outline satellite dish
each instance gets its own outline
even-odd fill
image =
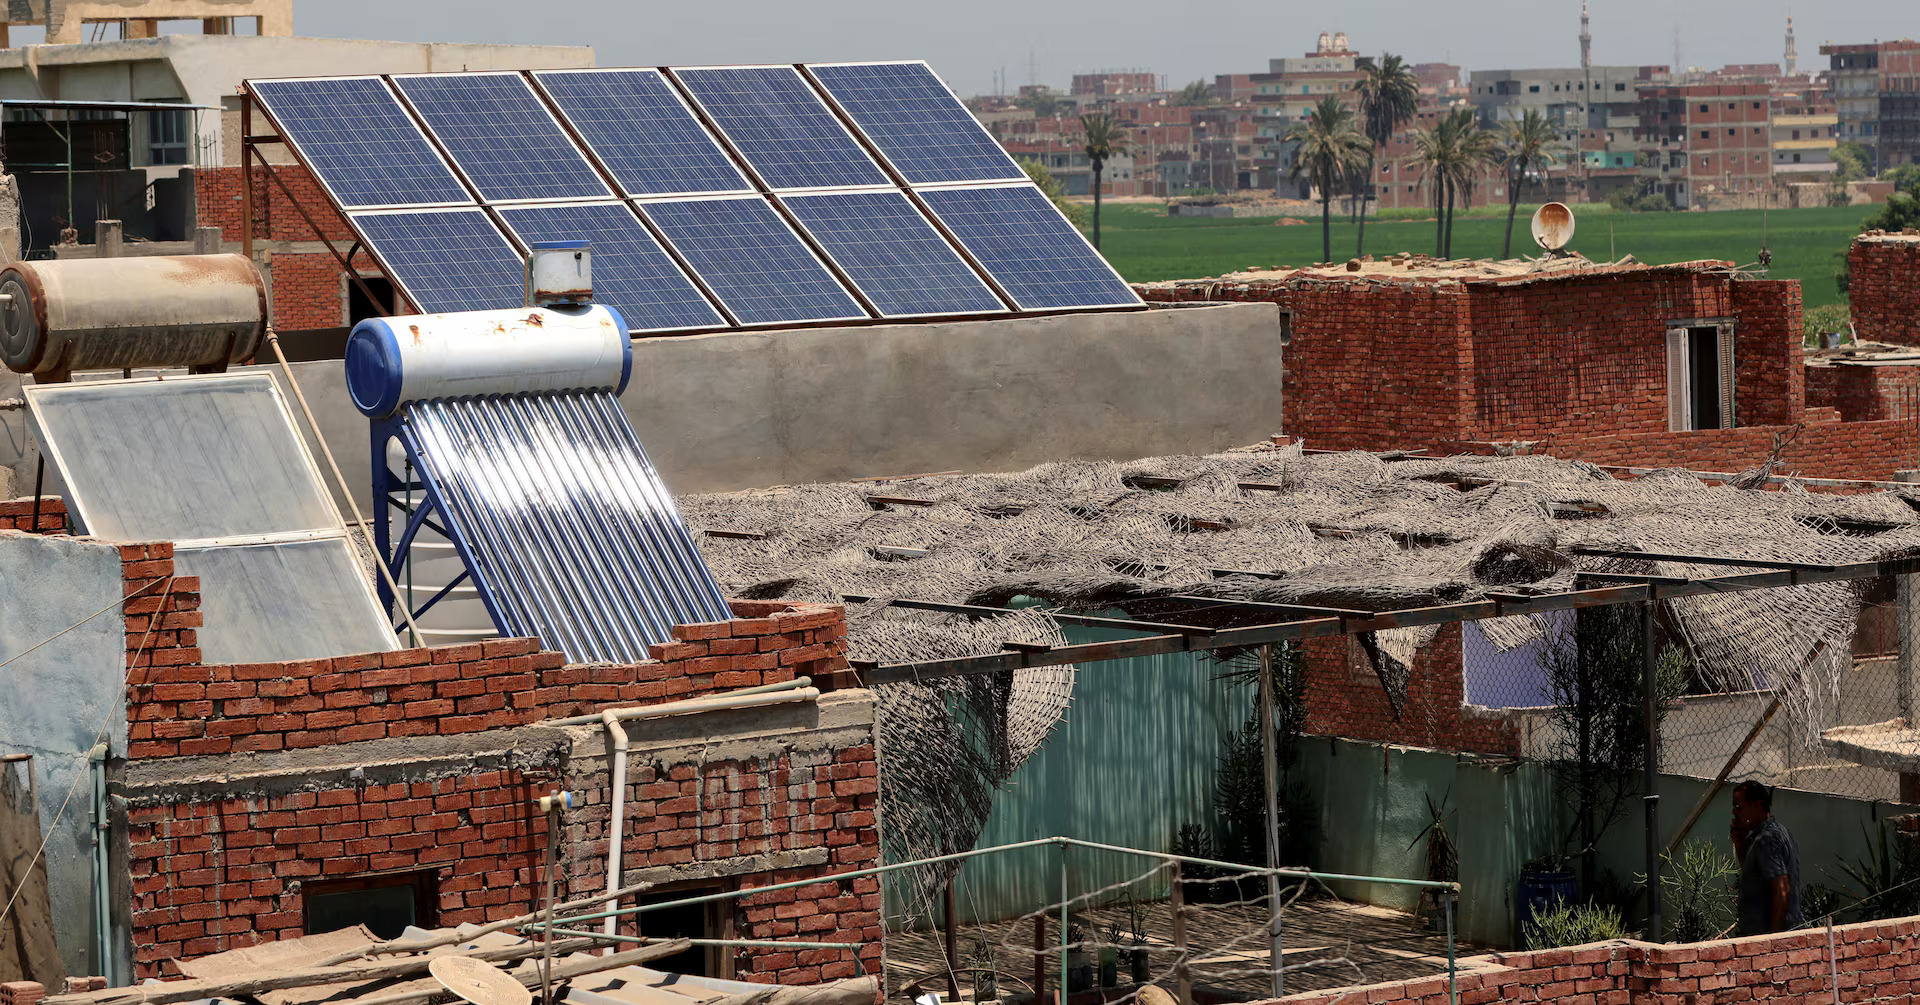
[[[428,967],[430,975],[449,991],[473,1005],[531,1005],[533,993],[516,979],[486,962],[472,957],[459,955],[442,955],[432,959]]]
[[[1537,244],[1550,253],[1559,251],[1570,241],[1575,232],[1575,218],[1570,208],[1560,202],[1551,202],[1541,206],[1531,217],[1531,232]]]

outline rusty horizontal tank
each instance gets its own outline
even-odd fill
[[[244,255],[157,256],[13,262],[0,272],[0,359],[14,372],[32,374],[39,383],[62,382],[80,370],[185,367],[194,372],[216,372],[251,358],[263,340],[267,322],[267,293],[259,271]]]

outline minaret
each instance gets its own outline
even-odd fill
[[[1581,28],[1579,39],[1581,52],[1581,68],[1586,69],[1591,67],[1591,41],[1590,24],[1587,4],[1586,0],[1582,0],[1582,5],[1580,22]]]
[[[1792,16],[1790,14],[1787,18],[1787,26],[1785,38],[1784,61],[1784,70],[1787,77],[1795,77],[1797,70],[1797,48],[1793,28]]]

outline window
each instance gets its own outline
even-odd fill
[[[363,924],[379,939],[397,939],[407,926],[431,927],[435,926],[436,884],[434,871],[370,875],[331,880],[308,881],[302,885],[305,934],[319,934]]]
[[[1699,112],[1703,114],[1709,112],[1709,106],[1703,103],[1699,107]]]
[[[1791,156],[1794,163],[1801,163],[1802,157],[1801,153],[1795,153]]]
[[[148,160],[151,165],[184,165],[188,163],[189,139],[191,135],[191,111],[184,109],[176,111],[153,111],[148,113]]]
[[[1736,129],[1729,127],[1727,130],[1727,135],[1732,136],[1736,135]]]
[[[369,318],[390,316],[403,312],[402,305],[396,303],[394,287],[390,279],[383,276],[362,275],[359,283],[348,277],[342,277],[346,285],[346,296],[347,310],[346,325],[350,327]],[[374,293],[377,302],[368,299],[366,292],[361,288],[361,281]]]
[[[1762,107],[1760,102],[1753,102],[1751,107],[1755,110],[1758,110]]]
[[[1290,311],[1283,310],[1279,312],[1280,343],[1283,347],[1290,345],[1293,337],[1294,323],[1294,314]]]
[[[1614,83],[1614,90],[1617,92],[1624,92],[1626,89],[1624,83]]]
[[[1539,93],[1540,89],[1540,86],[1536,84],[1532,85],[1529,85],[1528,89],[1529,93]]]
[[[1712,324],[1668,328],[1666,336],[1670,431],[1734,428],[1734,333],[1730,321]]]
[[[642,912],[636,916],[641,932],[648,937],[665,938],[732,939],[732,901],[716,901]],[[670,973],[713,978],[732,978],[733,947],[695,945],[682,953],[647,963],[648,968]],[[641,904],[656,904],[727,892],[725,888],[712,881],[659,884],[638,897]],[[839,880],[844,895],[852,895],[851,880]]]
[[[1710,138],[1710,132],[1707,130],[1701,130],[1699,138],[1703,140]]]
[[[1791,138],[1794,140],[1801,140],[1801,131],[1796,129],[1792,131]]]

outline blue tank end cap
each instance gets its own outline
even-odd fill
[[[622,335],[623,358],[619,381],[614,390],[616,396],[624,392],[629,382],[633,366],[633,343],[628,325],[623,316],[611,305],[602,303],[595,305],[610,314],[617,331]]]
[[[399,407],[402,390],[402,370],[397,337],[386,319],[375,318],[361,321],[350,334],[345,353],[346,381],[352,401],[362,413],[372,418],[383,418],[391,415]]]

